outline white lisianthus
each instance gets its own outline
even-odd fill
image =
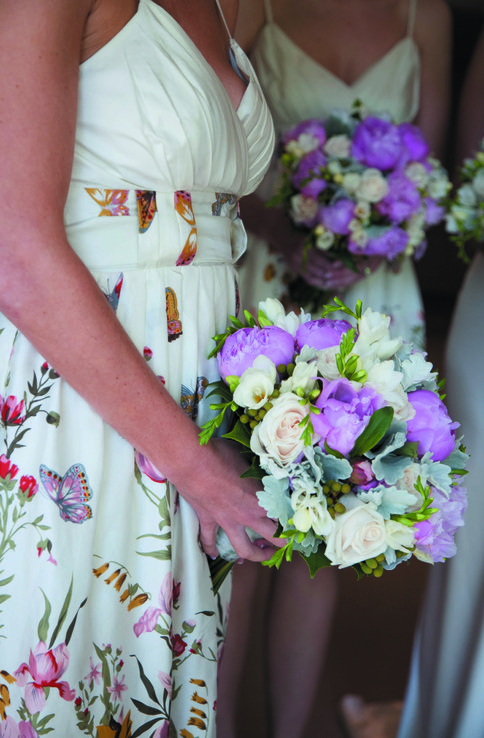
[[[367,379],[364,386],[370,387],[376,391],[385,401],[386,405],[392,407],[394,411],[394,419],[408,421],[415,416],[415,410],[408,400],[408,396],[402,388],[401,381],[403,377],[402,373],[394,370],[393,361],[389,360],[376,363],[368,370]]]
[[[285,393],[273,401],[273,406],[267,413],[263,419],[255,428],[252,434],[250,444],[251,450],[259,457],[262,468],[279,479],[287,476],[287,471],[295,460],[303,454],[305,444],[301,438],[302,432],[300,423],[308,413],[308,406],[300,404],[300,398],[292,393]]]
[[[258,307],[265,315],[272,324],[288,332],[294,337],[300,325],[310,320],[312,316],[301,309],[299,316],[292,311],[286,314],[284,308],[278,299],[272,298],[268,298],[260,302]]]
[[[336,356],[340,351],[339,344],[325,349],[319,349],[317,352],[318,359],[317,360],[317,368],[319,372],[324,379],[331,380],[337,379],[341,377],[336,361]]]
[[[424,188],[429,180],[429,174],[427,170],[423,164],[419,162],[410,162],[405,168],[405,175],[420,188]]]
[[[394,339],[390,338],[389,330],[390,324],[390,317],[376,311],[367,308],[358,322],[358,338],[355,345],[355,353],[360,354],[358,346],[359,342],[363,344],[368,344],[374,348],[379,359],[384,360],[393,356],[402,345],[402,340],[400,337]]]
[[[332,564],[344,568],[367,560],[376,557],[385,552],[387,545],[385,529],[385,521],[374,503],[362,503],[352,493],[344,496],[345,513],[341,515],[336,515],[333,528],[326,540],[327,544],[325,554]]]
[[[288,379],[282,381],[280,391],[282,393],[292,392],[295,393],[298,389],[302,389],[305,394],[311,392],[315,385],[315,378],[317,374],[317,366],[313,363],[309,363],[300,361],[296,363],[292,376],[288,377]]]
[[[351,195],[356,193],[361,182],[361,175],[355,172],[349,172],[344,174],[342,184],[343,188]]]
[[[341,159],[345,159],[349,157],[351,146],[351,142],[348,136],[343,134],[339,134],[331,137],[325,142],[323,149],[327,156],[332,156]]]
[[[323,230],[322,232],[316,234],[315,243],[316,247],[324,251],[329,250],[335,241],[335,237],[333,233],[327,230]]]
[[[285,148],[290,153],[300,159],[306,154],[318,148],[319,146],[319,141],[317,137],[307,133],[302,133],[297,140],[292,140],[287,143]]]
[[[334,522],[327,509],[327,504],[325,496],[320,489],[313,488],[309,488],[304,479],[295,478],[293,481],[293,492],[291,496],[291,503],[294,510],[293,523],[296,529],[305,533],[312,529],[317,536],[328,536],[334,526]]]
[[[374,168],[368,168],[362,175],[360,184],[356,192],[358,199],[371,203],[379,202],[388,194],[389,188],[387,181],[378,169]]]
[[[277,371],[273,362],[267,357],[260,355],[254,361],[252,366],[244,371],[236,388],[233,397],[234,401],[241,407],[252,409],[259,409],[266,403],[274,390],[274,387],[277,380]]]
[[[390,520],[385,521],[385,533],[387,545],[394,550],[398,550],[406,553],[410,553],[415,543],[414,533],[412,528],[396,521],[390,519]]]
[[[291,213],[295,223],[304,223],[309,220],[313,219],[316,215],[318,210],[318,203],[312,198],[303,196],[302,194],[296,194],[291,199]]]
[[[484,169],[480,169],[477,173],[473,180],[473,187],[480,199],[484,199]]]

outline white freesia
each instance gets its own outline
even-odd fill
[[[252,452],[259,456],[262,468],[279,479],[286,476],[291,465],[304,451],[304,442],[301,438],[302,430],[300,423],[308,413],[307,405],[301,405],[299,397],[292,393],[285,393],[273,401],[273,406],[254,430],[251,437],[250,445]]]
[[[336,361],[336,354],[340,352],[340,347],[337,345],[325,349],[321,349],[317,351],[318,358],[317,363],[317,367],[319,372],[324,379],[331,380],[337,379],[341,376]]]
[[[254,361],[252,366],[244,371],[240,378],[239,383],[234,392],[233,399],[240,407],[251,409],[259,409],[266,403],[273,392],[275,384],[277,380],[277,371],[273,362],[267,357],[260,355]]]
[[[271,323],[276,326],[285,330],[294,337],[300,325],[311,320],[311,315],[302,309],[298,315],[292,311],[286,314],[284,308],[278,299],[272,298],[268,298],[264,301],[259,302],[259,308],[266,316]]]
[[[325,554],[332,564],[344,568],[367,560],[376,557],[385,552],[387,546],[384,519],[373,503],[361,503],[352,493],[344,496],[345,513],[341,515],[336,515],[335,524],[331,532],[327,537]]]
[[[335,524],[328,511],[326,498],[320,487],[310,483],[309,479],[296,477],[293,481],[293,491],[291,497],[291,503],[294,510],[293,521],[294,526],[300,531],[307,533],[311,528],[317,536],[328,536]]]
[[[405,168],[405,174],[409,179],[417,184],[421,188],[425,187],[429,180],[429,174],[427,170],[423,164],[419,162],[410,162]]]
[[[302,194],[296,194],[291,199],[291,213],[295,223],[303,223],[306,221],[310,220],[316,216],[318,209],[318,203],[312,198],[303,196]]]
[[[378,357],[383,360],[389,358],[394,355],[402,345],[402,338],[391,339],[389,333],[390,317],[376,311],[367,308],[358,322],[358,338],[355,345],[355,352],[359,355],[358,343],[364,344],[368,344],[374,348]]]
[[[394,411],[394,418],[400,420],[408,420],[415,416],[415,411],[402,387],[401,382],[403,375],[401,372],[395,370],[393,361],[387,360],[373,364],[367,371],[367,378],[365,382],[365,386],[370,387],[376,391],[384,399],[386,404],[392,407]]]
[[[355,172],[349,172],[345,174],[344,173],[343,178],[342,185],[348,194],[354,194],[356,193],[361,182],[361,175]]]
[[[482,200],[484,197],[484,169],[480,169],[477,173],[473,180],[473,186],[476,192]]]
[[[328,156],[333,156],[337,158],[344,159],[349,157],[351,146],[351,142],[348,136],[343,134],[339,134],[331,137],[325,142],[323,149]]]
[[[317,366],[313,363],[309,363],[300,361],[296,363],[293,373],[288,379],[282,381],[280,391],[283,393],[291,392],[295,393],[298,389],[302,389],[305,394],[311,392],[315,385],[315,380],[317,373]]]
[[[379,202],[388,194],[389,186],[387,181],[378,169],[374,168],[368,168],[362,175],[360,184],[356,192],[358,199],[371,203]]]
[[[306,154],[318,148],[319,144],[318,138],[309,133],[301,133],[297,140],[291,140],[286,145],[286,150],[290,153],[294,154],[297,158],[301,158]]]
[[[412,528],[394,520],[390,519],[390,520],[385,521],[385,535],[388,546],[394,550],[398,550],[409,554],[415,543],[414,533]]]

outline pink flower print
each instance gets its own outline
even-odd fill
[[[27,708],[32,715],[39,712],[45,707],[46,699],[44,691],[45,687],[57,688],[61,697],[68,702],[75,699],[75,693],[66,681],[58,681],[67,669],[69,662],[69,655],[67,647],[64,642],[53,649],[46,649],[45,643],[39,642],[35,649],[30,651],[29,663],[23,663],[14,674],[18,686],[25,687],[24,697]]]
[[[30,499],[37,493],[38,489],[38,483],[34,477],[30,475],[29,476],[23,475],[20,480],[19,485],[21,491],[23,492],[26,499]]]
[[[180,594],[181,583],[175,584],[172,576],[169,571],[165,576],[162,583],[159,594],[159,608],[151,606],[145,611],[138,622],[133,626],[135,634],[138,638],[142,633],[151,632],[155,629],[160,615],[164,613],[171,617],[173,605],[177,601]]]
[[[108,692],[112,694],[114,698],[120,701],[122,700],[122,692],[128,689],[127,685],[124,682],[125,676],[123,675],[122,679],[119,681],[115,675],[113,681],[113,686],[107,688]]]
[[[159,601],[162,613],[167,613],[170,617],[172,612],[173,601],[174,581],[171,573],[169,571],[165,576],[162,583],[160,590],[159,597]]]
[[[0,722],[0,738],[38,738],[38,734],[31,725],[31,724],[21,720],[18,725],[12,717],[6,717],[5,720]]]
[[[3,425],[19,425],[23,423],[25,419],[25,403],[23,399],[19,401],[15,396],[11,395],[4,399],[0,394],[0,415]]]
[[[136,637],[140,637],[139,636],[144,633],[151,632],[155,629],[159,617],[162,611],[158,608],[150,606],[143,614],[137,623],[133,627]]]
[[[16,475],[18,471],[18,467],[14,464],[7,458],[5,454],[0,455],[0,477],[5,480],[9,474],[9,480],[12,480]]]
[[[169,722],[170,721],[164,720],[161,726],[159,726],[156,730],[153,735],[153,738],[169,738]]]
[[[172,691],[172,677],[168,673],[159,671],[158,676],[162,685],[166,689],[168,696],[168,698],[171,699]]]
[[[138,467],[142,473],[147,475],[151,480],[155,482],[160,483],[166,482],[166,478],[163,473],[158,470],[152,463],[149,459],[140,452],[135,449],[135,460]]]
[[[91,689],[94,681],[98,685],[100,680],[101,674],[101,662],[95,665],[91,656],[90,658],[90,672],[84,678],[85,680],[90,682]]]

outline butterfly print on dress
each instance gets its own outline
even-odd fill
[[[170,287],[165,288],[166,304],[167,327],[168,335],[168,341],[171,342],[179,338],[182,334],[182,323],[180,319],[176,294],[174,290]]]
[[[78,524],[82,523],[92,517],[92,509],[87,503],[92,497],[92,490],[89,483],[84,466],[80,464],[73,464],[62,477],[41,463],[39,470],[41,482],[49,498],[57,505],[60,515],[63,520]]]
[[[148,190],[136,190],[136,194],[138,213],[139,233],[144,234],[151,225],[155,216],[157,210],[156,199],[156,192]]]

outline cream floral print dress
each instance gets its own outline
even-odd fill
[[[29,738],[50,734],[60,738],[83,735],[104,737],[207,738],[215,735],[217,657],[223,641],[227,596],[213,596],[206,558],[198,543],[198,521],[194,512],[155,468],[97,416],[7,320],[0,316],[0,412],[2,443],[0,459],[0,737]],[[224,329],[229,315],[237,311],[233,263],[245,247],[245,235],[238,214],[238,199],[255,188],[265,172],[273,146],[272,123],[252,69],[235,42],[231,41],[232,56],[250,81],[237,112],[218,78],[174,18],[151,0],[141,0],[136,16],[103,48],[81,66],[77,136],[72,181],[64,216],[70,243],[95,276],[113,310],[157,376],[195,422],[204,423],[210,411],[203,395],[207,384],[217,378],[216,362],[207,359],[213,335]]]

